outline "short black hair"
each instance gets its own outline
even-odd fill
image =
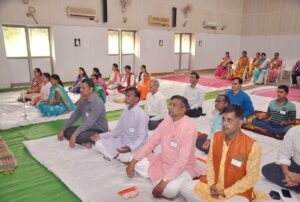
[[[80,83],[86,83],[90,88],[94,88],[94,84],[92,80],[90,79],[85,79]]]
[[[260,54],[266,56],[266,55],[267,54],[263,52],[263,53]]]
[[[191,75],[195,75],[196,79],[199,79],[200,78],[198,73],[194,72],[191,72],[190,76]]]
[[[130,72],[131,70],[131,66],[130,65],[126,65],[124,68],[129,70]]]
[[[134,92],[135,97],[139,98],[140,99],[141,94],[139,90],[135,87],[130,87],[126,89],[125,92],[126,93],[130,92],[130,91]]]
[[[224,109],[223,114],[228,113],[230,113],[234,112],[236,117],[241,120],[245,119],[244,118],[244,112],[241,106],[236,104],[231,104],[233,105],[230,105]]]
[[[144,65],[141,65],[142,68],[146,69],[146,65],[142,64]]]
[[[278,85],[278,89],[282,89],[283,90],[287,93],[289,92],[289,87],[286,85],[280,85],[279,87]]]
[[[217,96],[224,97],[224,102],[228,104],[229,106],[230,104],[230,100],[228,96],[224,94],[221,94]]]
[[[232,80],[232,81],[237,80],[238,80],[239,84],[242,84],[243,83],[243,79],[242,79],[239,77],[234,77]]]
[[[242,52],[246,54],[244,55],[247,55],[247,51],[243,51]]]
[[[171,100],[176,99],[180,100],[182,103],[182,107],[186,108],[186,110],[190,109],[190,107],[188,101],[185,97],[179,95],[175,95],[171,97]]]

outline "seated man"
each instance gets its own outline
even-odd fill
[[[244,116],[242,108],[237,105],[231,105],[223,111],[223,116],[222,131],[217,132],[214,136],[211,145],[208,156],[207,163],[208,168],[206,178],[201,178],[200,181],[193,181],[185,184],[182,188],[182,193],[188,202],[199,201],[199,197],[204,201],[214,201],[219,199],[221,200],[241,202],[246,201],[252,201],[254,198],[253,188],[258,180],[260,172],[261,150],[259,144],[252,138],[242,133],[241,128]]]
[[[120,84],[118,88],[118,90],[122,92],[122,93],[125,92],[126,89],[130,87],[135,87],[135,80],[134,75],[135,74],[131,73],[131,66],[127,65],[124,67],[125,73],[125,75],[124,75]]]
[[[268,113],[261,113],[256,115],[257,118],[253,119],[253,124],[260,130],[266,131],[270,133],[275,136],[284,136],[289,129],[290,129],[292,124],[295,122],[296,118],[296,109],[295,104],[289,101],[288,101],[287,97],[289,90],[288,86],[284,85],[280,85],[277,90],[277,99],[273,100],[269,103],[268,109]]]
[[[123,162],[129,162],[133,151],[134,152],[142,146],[146,142],[147,138],[147,131],[148,117],[144,112],[138,105],[140,97],[140,93],[135,87],[131,87],[125,90],[125,97],[126,95],[125,103],[129,106],[122,113],[119,121],[115,129],[106,133],[96,134],[90,138],[95,142],[95,149],[103,154],[105,159],[106,158],[109,160],[116,158]]]
[[[79,144],[84,145],[89,148],[92,146],[90,138],[93,134],[102,132],[106,132],[108,130],[108,126],[106,116],[106,110],[104,104],[96,94],[94,94],[94,82],[90,79],[84,79],[80,85],[81,89],[80,94],[81,94],[81,98],[77,108],[72,114],[70,118],[63,126],[61,131],[59,132],[58,137],[59,140],[63,140],[63,136],[64,137],[69,140],[69,144],[71,148],[75,147],[75,143]],[[73,123],[80,118],[82,116],[82,124],[79,126],[72,126]]]
[[[147,95],[146,99],[145,110],[146,113],[149,117],[149,122],[148,124],[149,130],[153,130],[157,128],[158,126],[163,120],[167,114],[167,103],[166,99],[162,93],[158,91],[159,86],[159,82],[155,79],[150,81],[150,86],[149,91],[150,91]]]
[[[155,186],[152,192],[153,196],[158,198],[162,197],[173,198],[179,194],[181,185],[186,181],[191,180],[195,177],[200,175],[200,168],[196,166],[195,149],[195,143],[197,135],[196,129],[191,119],[184,115],[189,107],[187,99],[178,95],[176,95],[171,98],[171,103],[169,107],[169,116],[164,119],[144,146],[137,153],[127,167],[126,172],[129,178],[134,177],[135,171],[143,177],[148,178],[152,181]],[[161,145],[161,153],[152,156],[152,151],[159,145]]]
[[[208,135],[198,136],[196,143],[196,147],[207,154],[209,150],[209,145],[210,147],[211,140],[216,132],[222,130],[222,114],[224,110],[230,103],[229,98],[225,95],[220,95],[216,98],[215,103],[215,107],[216,111],[214,117],[213,124],[211,128],[210,132]]]
[[[277,162],[265,165],[262,169],[262,173],[265,177],[265,178],[274,183],[280,186],[297,192],[298,194],[300,191],[300,134],[300,126],[296,126],[288,131],[284,138],[278,153],[278,157]]]
[[[198,73],[194,72],[191,72],[190,77],[190,83],[192,83],[188,86],[186,88],[184,92],[184,97],[187,99],[190,106],[190,108],[187,112],[187,115],[190,117],[199,117],[204,114],[202,114],[202,105],[204,100],[205,94],[205,92],[203,88],[199,85],[198,84],[199,78],[200,78]]]
[[[241,78],[237,77],[235,77],[232,81],[232,90],[227,91],[225,94],[225,95],[229,97],[230,103],[231,104],[236,104],[241,106],[243,110],[245,117],[247,118],[251,115],[253,114],[254,110],[252,102],[248,94],[241,90],[243,81]]]

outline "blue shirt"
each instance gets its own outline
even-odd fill
[[[213,123],[212,127],[209,134],[208,133],[207,139],[211,140],[214,135],[217,131],[221,131],[222,129],[222,116],[223,118],[222,114],[219,113],[221,112],[217,111],[214,116]]]
[[[241,106],[244,112],[245,117],[247,118],[251,115],[253,114],[254,110],[252,102],[249,96],[245,92],[241,90],[235,95],[234,96],[233,90],[228,90],[225,95],[229,97],[230,101],[230,104],[236,104]]]

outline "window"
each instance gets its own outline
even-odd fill
[[[25,27],[12,27],[4,26],[2,27],[3,31],[4,39],[6,54],[7,57],[26,57],[28,56],[27,52],[26,35],[25,31]]]
[[[182,43],[182,47],[180,48],[182,48],[181,52],[184,53],[190,53],[190,34],[182,34],[182,40],[181,38]]]
[[[181,53],[190,53],[190,42],[191,38],[190,34],[175,34],[175,41],[174,52],[176,53],[180,53],[180,38],[181,40]]]
[[[33,57],[42,56],[50,56],[50,52],[49,37],[48,29],[46,28],[29,28],[29,32],[30,44],[31,54]]]
[[[180,51],[180,34],[175,34],[175,47],[174,51],[175,53],[179,53]]]
[[[108,49],[109,54],[119,54],[119,35],[118,31],[109,31],[108,34],[108,48],[109,50]]]
[[[122,31],[122,53],[125,54],[134,54],[134,34],[136,33],[127,31]]]

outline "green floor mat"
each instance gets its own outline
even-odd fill
[[[67,202],[80,201],[78,197],[73,193],[54,175],[32,157],[23,145],[22,142],[27,140],[40,138],[56,134],[59,131],[65,120],[60,120],[51,122],[26,126],[0,131],[0,134],[5,140],[10,149],[15,155],[18,162],[18,168],[11,174],[0,174],[0,201],[7,202],[49,202]],[[108,121],[118,120],[122,110],[118,110],[106,113]],[[212,99],[216,97],[217,93],[208,93],[205,99]],[[80,124],[79,120],[76,124]]]

